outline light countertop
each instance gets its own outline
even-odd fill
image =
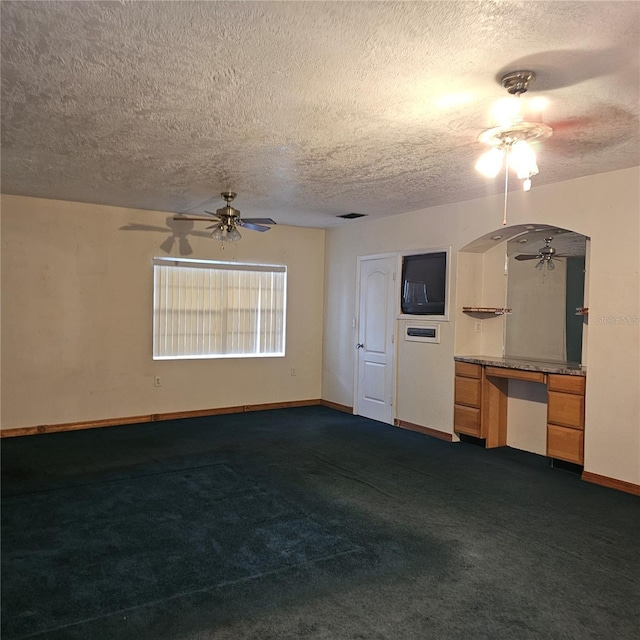
[[[518,357],[505,357],[474,355],[465,356],[454,356],[455,361],[513,369],[568,375],[586,376],[586,367],[576,363],[548,360],[540,360]]]

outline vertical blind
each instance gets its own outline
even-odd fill
[[[286,297],[286,266],[248,264],[161,258],[155,258],[154,263],[154,300],[153,359],[284,356],[285,345]]]

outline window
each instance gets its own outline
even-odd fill
[[[286,295],[286,266],[233,263],[171,258],[154,258],[154,294],[153,359],[170,359],[284,356],[285,345]]]

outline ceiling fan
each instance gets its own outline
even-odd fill
[[[232,207],[231,203],[237,194],[230,191],[220,193],[222,197],[226,202],[226,205],[213,212],[206,211],[198,216],[194,216],[176,215],[173,219],[177,221],[194,220],[212,220],[211,215],[216,223],[206,228],[214,230],[210,234],[213,239],[225,242],[235,242],[241,239],[241,235],[237,227],[241,227],[260,232],[264,232],[270,229],[269,225],[277,224],[270,218],[240,218],[240,211]]]
[[[544,239],[545,245],[538,250],[537,254],[524,254],[516,255],[515,259],[519,261],[532,260],[539,260],[535,267],[537,269],[542,269],[546,264],[547,270],[554,270],[555,266],[553,260],[558,258],[569,257],[565,254],[558,254],[555,248],[550,245],[554,237],[548,237]]]

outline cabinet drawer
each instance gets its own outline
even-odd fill
[[[454,410],[454,431],[460,433],[471,435],[477,437],[481,437],[480,415],[480,409],[465,406],[455,405]]]
[[[556,425],[560,425],[580,430],[584,429],[584,396],[554,391],[548,391],[548,422]]]
[[[482,369],[481,365],[477,364],[455,361],[455,375],[459,376],[475,378],[481,379]]]
[[[583,431],[554,425],[547,425],[547,456],[558,459],[578,464],[583,464]]]
[[[584,395],[585,391],[585,377],[581,376],[549,374],[548,379],[548,386],[549,390]]]
[[[455,404],[461,404],[476,407],[480,407],[481,397],[481,380],[477,379],[461,377],[456,376],[455,381]]]
[[[512,379],[535,382],[542,383],[546,383],[546,374],[541,372],[521,370],[506,368],[487,366],[485,371],[486,376]]]

